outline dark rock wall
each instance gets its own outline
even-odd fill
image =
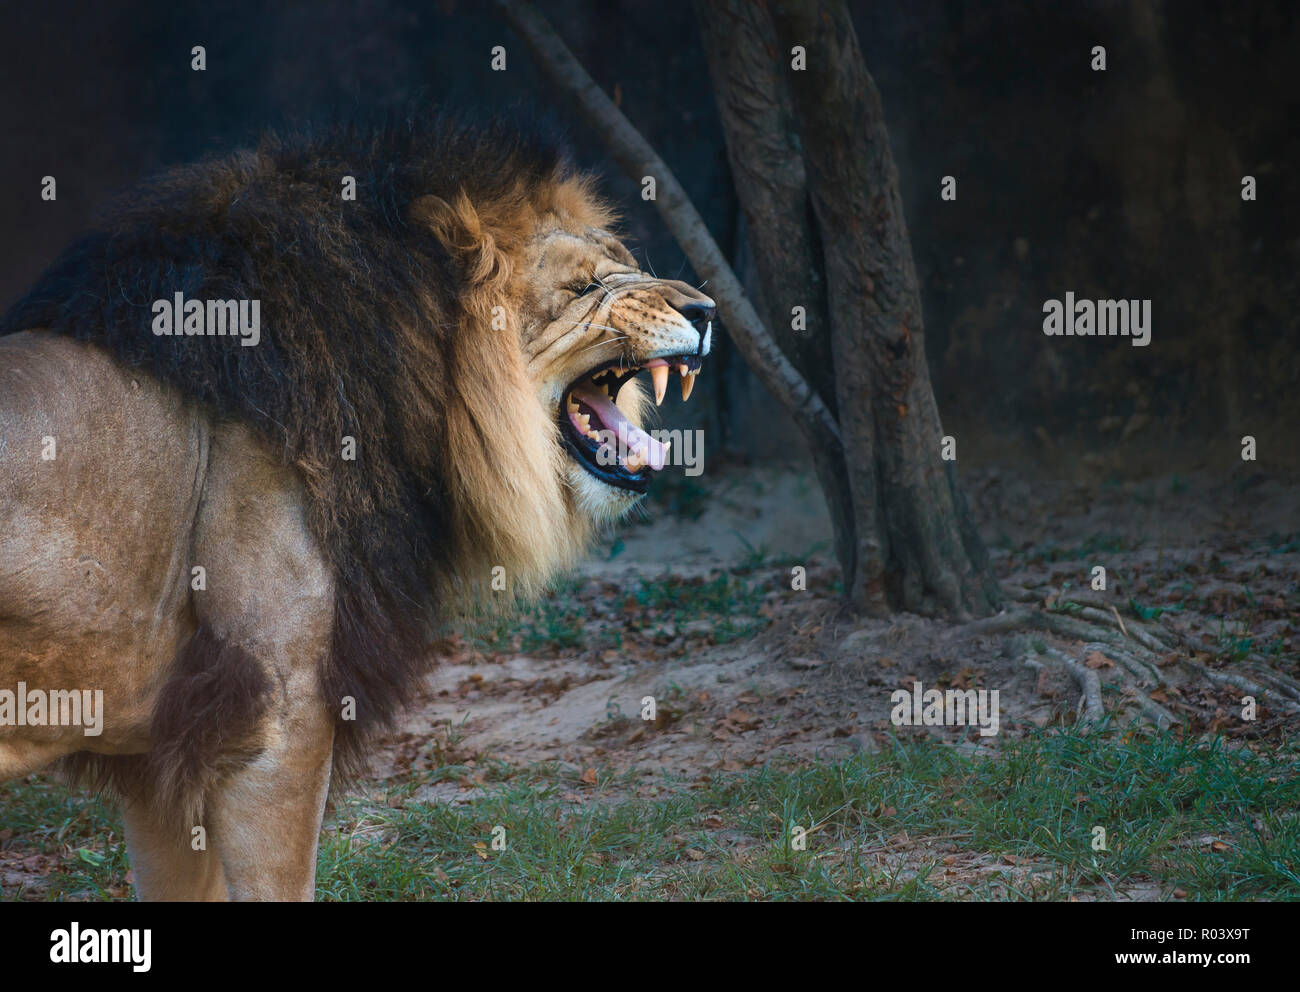
[[[1132,445],[1146,438],[1195,459],[1206,439],[1251,432],[1273,447],[1298,448],[1300,213],[1300,8],[1286,0],[1028,4],[1015,0],[854,3],[861,44],[885,100],[924,297],[927,346],[946,429],[1023,445]],[[0,304],[12,301],[107,195],[152,170],[251,141],[265,127],[401,108],[416,100],[485,108],[521,102],[544,109],[570,130],[580,163],[604,171],[642,265],[694,278],[651,206],[606,160],[599,138],[555,102],[522,48],[482,2],[210,2],[202,0],[89,4],[7,4],[0,42],[0,122],[7,152],[0,161]],[[726,251],[744,253],[697,30],[686,0],[557,0],[540,4],[580,57],[675,169]],[[753,379],[723,345],[686,423],[707,413],[708,442],[747,457],[780,457],[792,451],[793,434]],[[1070,292],[1089,298],[1151,298],[1154,342],[1146,349],[1118,340],[1048,339],[1041,333],[1043,301]],[[500,43],[508,49],[508,71],[488,72],[489,50]],[[1259,201],[1242,203],[1239,184],[1246,173],[1258,179]],[[958,201],[941,202],[938,186],[946,174],[958,178]],[[57,176],[58,201],[42,202],[38,188],[43,175]],[[207,46],[207,72],[190,71],[190,47]],[[1089,69],[1092,45],[1107,47],[1107,72]]]

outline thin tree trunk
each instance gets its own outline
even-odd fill
[[[825,260],[839,411],[856,520],[857,567],[848,596],[855,605],[874,611],[884,601],[915,612],[963,617],[988,613],[1001,598],[982,544],[971,523],[951,465],[940,458],[942,430],[928,374],[918,286],[879,92],[866,68],[848,11],[840,0],[773,0],[770,9],[798,119],[805,162]],[[806,49],[806,69],[789,69],[789,54],[796,45]]]
[[[742,209],[760,288],[757,294],[766,323],[778,344],[831,409],[835,409],[835,372],[831,353],[824,278],[790,92],[774,57],[776,41],[771,22],[763,8],[749,0],[696,0],[695,11],[700,26],[737,196]],[[842,460],[820,444],[813,446],[814,465],[832,520],[838,557],[847,588],[855,573],[856,538],[852,498]],[[796,330],[793,309],[802,307],[802,330]]]

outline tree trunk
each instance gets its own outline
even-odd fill
[[[863,60],[849,13],[840,0],[775,0],[770,5],[779,58],[792,95],[825,266],[840,427],[857,528],[854,572],[845,579],[850,602],[874,614],[897,606],[914,612],[962,617],[990,612],[1001,597],[957,484],[953,463],[941,459],[942,429],[928,374],[918,287],[880,96]],[[798,45],[806,51],[806,69],[790,69],[791,50]]]
[[[772,54],[777,46],[771,22],[763,8],[749,0],[695,0],[695,11],[700,25],[719,115],[722,120],[730,167],[758,275],[760,312],[773,338],[833,413],[836,405],[835,378],[828,329],[825,282],[789,89]],[[809,439],[815,469],[832,520],[836,554],[847,582],[852,574],[856,545],[853,503],[840,446],[815,437]],[[794,307],[804,310],[796,321]]]
[[[699,275],[705,276],[731,337],[755,374],[782,405],[807,441],[831,511],[849,605],[880,616],[898,608],[961,617],[989,612],[1001,596],[949,464],[940,461],[941,429],[926,366],[915,273],[878,93],[862,61],[851,23],[842,4],[775,3],[771,21],[761,5],[719,0],[699,0],[712,72],[737,185],[765,289],[766,322],[760,317],[675,176],[589,75],[534,7],[523,0],[493,0],[551,80],[577,104],[629,177],[657,177],[657,208]],[[811,342],[789,331],[792,306],[805,306]],[[793,44],[808,49],[808,69],[782,74]]]

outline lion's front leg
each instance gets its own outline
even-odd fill
[[[244,428],[226,426],[214,433],[210,466],[194,548],[195,564],[204,567],[207,587],[192,594],[198,619],[217,640],[253,660],[264,676],[265,694],[255,727],[238,741],[239,761],[226,769],[204,789],[202,823],[220,859],[231,899],[306,900],[313,898],[316,853],[332,768],[333,715],[320,694],[320,670],[329,649],[334,607],[332,574],[307,527],[300,481]]]
[[[258,737],[267,743],[259,756],[218,780],[204,797],[202,821],[193,825],[178,818],[173,807],[158,802],[147,786],[123,803],[122,810],[138,898],[149,901],[310,900],[314,895],[315,862],[321,821],[330,782],[333,726],[310,684],[291,686],[258,729]]]
[[[287,715],[273,733],[274,742],[262,755],[220,783],[215,794],[209,797],[207,817],[232,900],[309,901],[314,897],[316,859],[322,818],[328,793],[332,763],[333,725],[323,707],[315,705],[310,713],[306,705]]]
[[[122,808],[138,898],[151,901],[306,900],[313,898],[317,844],[331,776],[333,732],[332,717],[318,694],[315,650],[301,644],[289,647],[272,662],[253,659],[277,681],[255,726],[239,737],[236,760],[215,759],[227,765],[192,801],[179,806],[159,781],[138,777]]]

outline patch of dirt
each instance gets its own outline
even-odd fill
[[[815,483],[804,473],[738,470],[710,484],[707,508],[697,519],[628,526],[581,571],[576,593],[577,649],[522,652],[501,641],[475,648],[459,638],[448,641],[422,700],[383,752],[381,775],[487,755],[513,763],[549,760],[691,779],[780,759],[835,759],[878,744],[892,733],[932,735],[970,749],[990,744],[974,727],[892,727],[890,693],[899,688],[998,690],[1000,733],[1071,722],[1079,715],[1080,687],[1059,668],[1026,663],[1025,643],[1082,656],[1114,693],[1132,692],[1114,681],[1113,661],[1080,653],[1080,642],[1048,632],[1017,641],[1006,632],[903,614],[886,621],[859,621],[845,614],[837,600],[827,521]],[[1087,590],[1096,564],[1108,569],[1107,595],[1115,604],[1167,611],[1158,622],[1184,637],[1207,668],[1223,668],[1232,650],[1266,655],[1274,670],[1297,676],[1296,601],[1300,594],[1300,522],[1292,487],[1257,473],[1104,485],[1043,481],[1007,470],[985,470],[963,480],[1001,581],[1009,587]],[[1257,722],[1242,722],[1241,689],[1194,678],[1171,657],[1159,662],[1162,682],[1151,698],[1187,721],[1187,731],[1271,738],[1294,729],[1295,716],[1261,701]],[[752,590],[754,634],[734,639],[718,636],[726,611],[686,620],[620,593],[647,579],[670,583],[681,604],[688,604],[703,577],[726,575]],[[807,590],[791,589],[791,561],[806,563]],[[654,697],[653,719],[642,719],[647,697]]]
[[[702,485],[706,494],[698,516],[690,518],[660,516],[653,507],[648,512],[651,517],[626,525],[610,540],[605,542],[582,568],[583,575],[615,578],[668,572],[679,576],[708,574],[759,557],[773,559],[814,557],[830,553],[831,533],[826,507],[814,477],[810,473],[761,467],[732,470]],[[663,527],[652,526],[656,519],[668,523],[673,538],[666,542]]]

